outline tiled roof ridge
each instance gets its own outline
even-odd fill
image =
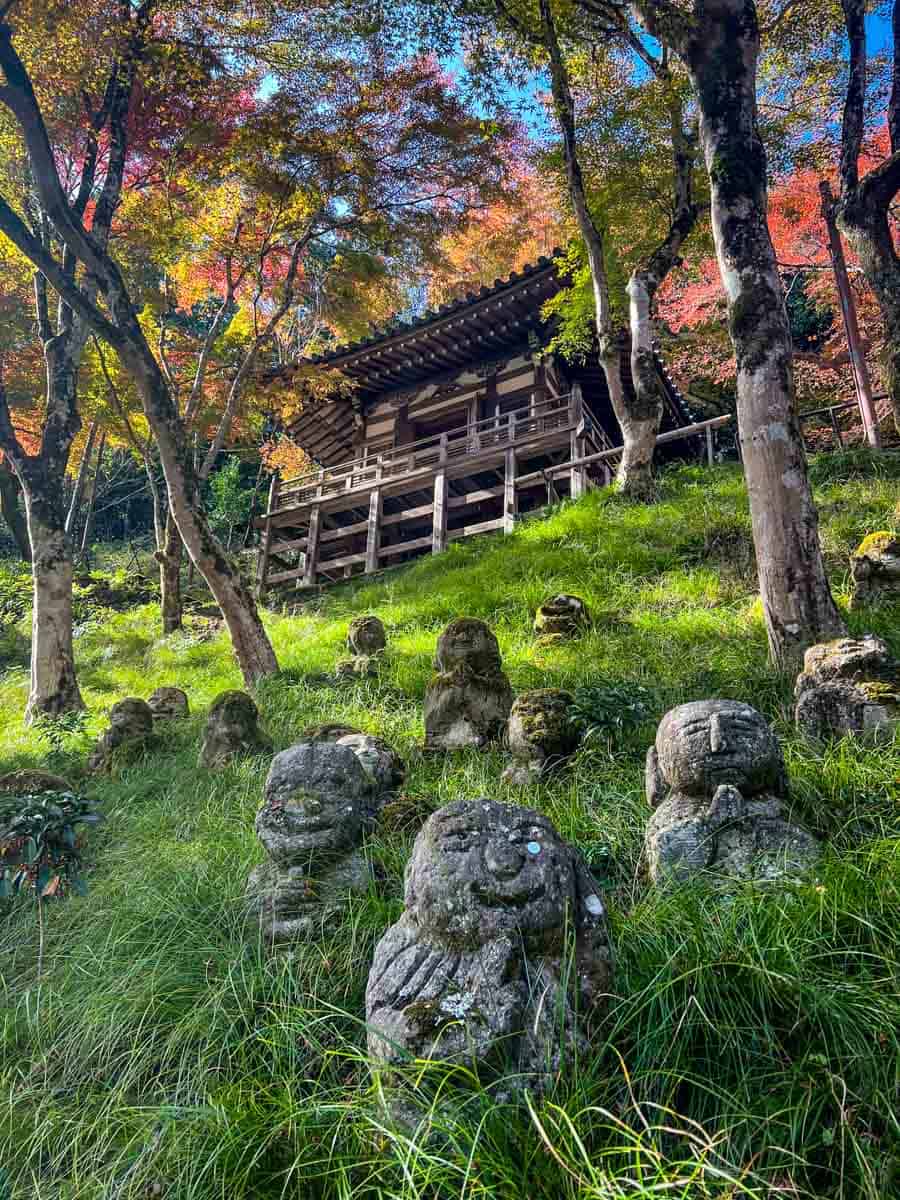
[[[410,321],[392,320],[366,337],[354,342],[341,345],[320,354],[310,356],[306,361],[318,364],[368,348],[387,338],[409,333],[452,315],[471,305],[478,303],[500,294],[554,265],[554,260],[563,252],[557,246],[549,256],[542,255],[533,263],[527,264],[519,271],[513,271],[504,279],[496,279],[490,287],[485,285],[459,299],[425,311],[422,315]]]

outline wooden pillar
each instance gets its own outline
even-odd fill
[[[265,523],[258,561],[257,582],[257,592],[259,601],[263,602],[265,598],[269,556],[272,537],[271,515],[276,507],[280,482],[279,474],[276,470],[271,479],[267,505]]]
[[[569,422],[572,427],[570,435],[570,460],[574,461],[584,456],[585,452],[585,440],[582,433],[584,416],[583,398],[580,384],[574,383],[570,394],[569,407]],[[586,475],[584,467],[572,467],[570,474],[570,496],[574,499],[579,498],[586,489]]]
[[[714,439],[712,427],[707,426],[706,433],[707,461],[709,466],[712,466],[714,462]]]
[[[507,534],[512,533],[514,529],[517,510],[516,476],[517,465],[515,449],[513,445],[509,445],[505,452],[504,506],[503,517],[503,532]]]
[[[308,587],[314,586],[316,579],[319,550],[321,519],[321,508],[319,504],[315,504],[310,511],[303,584]]]
[[[433,521],[432,554],[442,553],[446,549],[447,541],[448,490],[446,469],[447,451],[447,435],[442,433],[440,443],[440,464],[434,480]]]
[[[381,534],[382,502],[381,488],[376,487],[370,495],[366,549],[365,572],[370,573],[375,572],[378,568]]]

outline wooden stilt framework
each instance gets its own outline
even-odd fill
[[[258,521],[263,531],[259,564],[260,595],[279,585],[307,588],[341,579],[354,572],[371,573],[425,552],[441,554],[453,541],[493,531],[512,532],[524,500],[530,510],[581,493],[595,481],[606,482],[605,468],[621,453],[621,447],[595,448],[581,399],[567,396],[509,413],[498,423],[494,416],[468,427],[465,447],[455,431],[403,447],[401,451],[379,456],[370,466],[360,467],[356,462],[272,485],[269,510]],[[725,416],[662,434],[659,443],[690,437],[704,437],[732,419]],[[560,461],[554,465],[522,469],[555,449]],[[294,566],[285,566],[285,555],[298,555]],[[364,551],[353,548],[364,539]]]

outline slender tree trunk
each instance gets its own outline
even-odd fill
[[[25,562],[31,562],[31,551],[25,515],[19,507],[18,499],[21,488],[17,478],[5,457],[0,463],[0,511],[9,528],[20,554]]]
[[[859,160],[864,135],[867,73],[866,0],[842,0],[849,45],[848,85],[843,114],[840,174],[841,196],[836,220],[855,250],[866,279],[875,295],[882,313],[886,331],[885,375],[896,428],[900,433],[900,262],[895,247],[891,224],[891,206],[900,188],[900,0],[895,0],[892,13],[893,57],[893,84],[888,106],[888,126],[891,148],[890,157],[859,179]]]
[[[92,478],[85,519],[83,534],[80,549],[82,557],[86,558],[89,554],[90,542],[93,530],[93,523],[97,489],[107,434],[103,430],[98,445],[96,463]]]
[[[25,719],[28,724],[43,715],[56,715],[84,707],[75,674],[72,631],[72,595],[73,567],[70,544],[66,534],[60,482],[45,478],[42,486],[34,486],[39,480],[33,479],[24,486],[29,537],[32,550],[33,604],[30,690]]]
[[[183,543],[173,516],[170,510],[166,518],[163,548],[156,555],[160,568],[161,608],[164,634],[169,634],[183,628],[183,615],[181,589],[181,567],[183,555]]]
[[[82,458],[78,471],[69,506],[65,524],[66,534],[70,539],[74,539],[75,529],[90,465],[97,428],[97,422],[93,421],[89,428]]]
[[[808,645],[846,632],[829,590],[818,534],[818,520],[810,489],[796,408],[792,363],[792,344],[781,280],[767,224],[766,161],[757,121],[756,80],[759,34],[754,3],[748,0],[700,0],[703,20],[694,20],[682,50],[690,71],[701,115],[700,135],[710,181],[712,225],[720,271],[727,298],[730,333],[736,355],[739,433],[748,490],[761,593],[772,659],[779,665],[793,664]]]
[[[543,43],[548,53],[554,106],[562,134],[569,193],[579,228],[586,246],[594,296],[599,355],[611,404],[622,433],[623,450],[616,476],[616,488],[624,495],[645,500],[653,496],[652,465],[663,408],[663,398],[653,349],[652,318],[655,293],[677,259],[680,246],[696,222],[697,212],[692,200],[693,157],[681,124],[681,107],[674,99],[671,104],[673,149],[675,172],[675,202],[673,216],[666,238],[647,263],[634,271],[628,284],[631,344],[630,365],[633,389],[627,387],[622,373],[626,336],[616,325],[611,303],[602,232],[589,210],[577,148],[574,101],[571,93],[567,67],[560,47],[550,0],[539,0]]]

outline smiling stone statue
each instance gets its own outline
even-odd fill
[[[251,873],[247,890],[250,912],[257,920],[264,939],[273,944],[289,942],[321,928],[325,920],[344,911],[349,894],[366,891],[372,875],[361,845],[370,822],[368,807],[373,784],[352,748],[328,742],[299,743],[275,756],[266,782],[264,802],[256,817],[256,832],[269,858]]]
[[[646,790],[649,803],[655,809],[646,832],[645,849],[651,876],[656,881],[668,875],[681,880],[696,872],[708,870],[766,879],[805,868],[818,856],[819,844],[807,831],[784,820],[783,803],[788,797],[787,776],[780,744],[761,714],[745,703],[725,700],[691,702],[670,710],[659,725],[655,744],[647,754]]]
[[[567,1054],[586,1048],[590,1020],[602,1009],[610,984],[612,958],[603,903],[580,852],[563,842],[547,818],[531,810],[483,799],[449,804],[430,817],[416,839],[406,876],[405,913],[377,944],[366,997],[370,1055],[378,1064],[395,1065],[414,1057],[468,1063],[484,1073],[507,1079],[510,1088],[540,1090],[555,1076]]]

